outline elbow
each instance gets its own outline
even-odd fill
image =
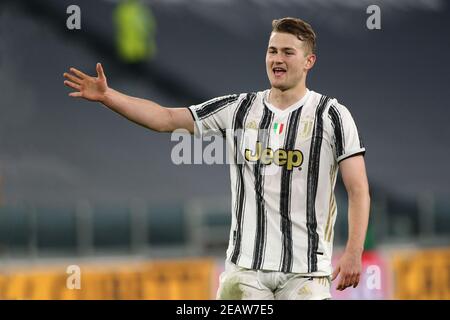
[[[152,123],[152,125],[147,125],[146,127],[156,132],[161,133],[168,133],[173,132],[174,128],[173,130],[172,118],[170,114],[166,117],[162,117],[157,121]]]
[[[160,133],[171,133],[175,131],[175,127],[171,121],[170,120],[165,122],[164,122],[159,125],[156,131]]]
[[[173,124],[174,120],[169,108],[160,107],[153,110],[153,113],[147,113],[141,116],[136,122],[146,128],[152,131],[160,133],[172,132],[174,126]]]
[[[170,133],[174,131],[173,124],[174,120],[173,115],[170,109],[168,108],[164,108],[165,113],[163,117],[160,118],[160,121],[158,126],[157,127],[156,131],[162,133]]]
[[[348,199],[349,203],[352,203],[362,207],[367,208],[368,211],[370,211],[371,203],[371,199],[369,191],[367,188],[354,188],[356,189],[348,190]]]
[[[145,128],[155,132],[160,133],[168,132],[168,130],[165,126],[161,125],[149,124],[145,123],[141,123],[141,125]]]
[[[168,126],[161,125],[161,126],[154,128],[153,130],[159,133],[164,133],[171,132]]]

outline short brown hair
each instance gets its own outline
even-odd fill
[[[300,19],[296,18],[286,17],[287,18],[277,19],[272,21],[272,32],[279,32],[292,34],[296,36],[300,40],[305,42],[305,44],[311,53],[316,53],[316,36],[310,24]]]

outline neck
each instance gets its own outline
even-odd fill
[[[307,91],[305,84],[300,85],[300,86],[290,89],[284,91],[276,88],[272,87],[269,93],[268,102],[277,108],[283,110],[287,108],[304,97]]]

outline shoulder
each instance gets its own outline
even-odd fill
[[[228,100],[237,103],[241,102],[246,99],[253,99],[251,100],[258,99],[263,99],[265,95],[265,91],[256,91],[254,92],[243,92],[230,94],[214,98],[216,100]]]
[[[307,99],[305,104],[304,113],[314,117],[323,116],[327,114],[331,105],[337,102],[337,100],[324,94],[316,92],[312,90],[309,90]]]
[[[350,111],[345,104],[344,104],[336,98],[328,95],[320,93],[310,90],[310,102],[315,108],[315,109],[319,108],[323,108],[323,114],[328,115],[331,113],[346,114],[350,114]]]
[[[255,104],[260,104],[262,105],[265,99],[268,90],[261,90],[263,91],[245,92],[234,95],[236,96],[236,105],[248,106],[248,107]]]
[[[268,89],[266,90],[257,91],[241,93],[240,92],[239,97],[241,99],[256,99],[260,101],[263,101],[265,98],[269,90]]]

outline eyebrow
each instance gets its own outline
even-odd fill
[[[282,47],[284,48],[280,48],[280,50],[287,51],[287,50],[291,50],[295,51],[297,49],[293,47]],[[269,46],[268,49],[271,50],[277,50],[279,49],[273,46]]]

